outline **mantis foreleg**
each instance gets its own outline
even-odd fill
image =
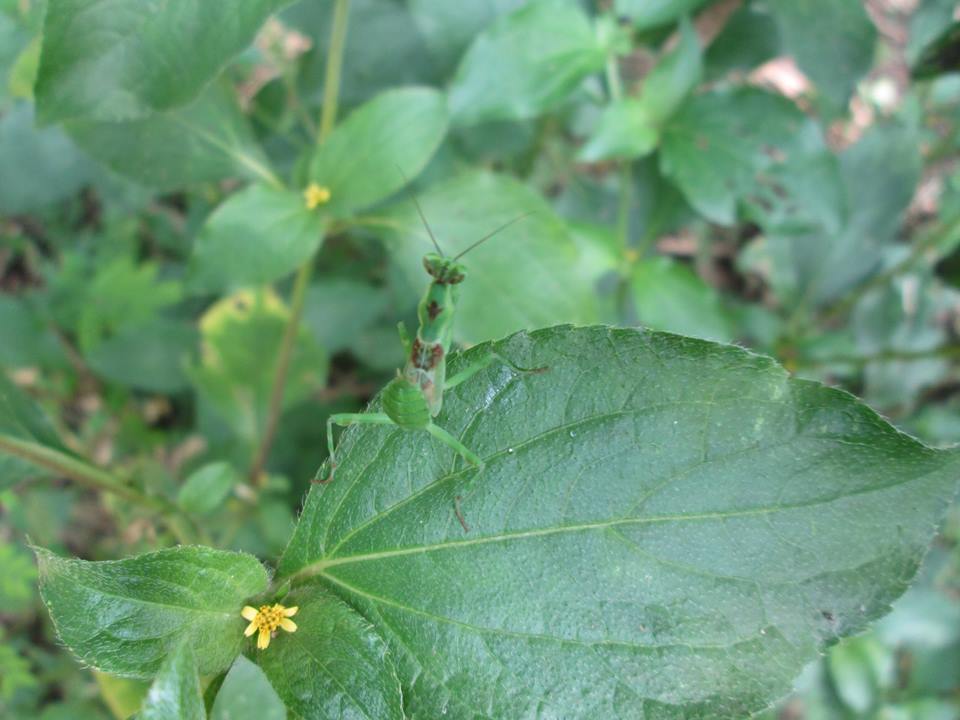
[[[462,456],[467,461],[479,469],[483,469],[485,464],[481,458],[469,449],[447,431],[434,423],[430,423],[426,429],[433,437],[442,442]]]
[[[337,425],[345,427],[354,424],[386,424],[395,425],[394,421],[384,413],[339,413],[329,416],[326,424],[330,471],[328,477],[323,480],[319,480],[319,472],[312,482],[316,484],[325,484],[330,482],[334,479],[334,475],[337,464],[336,462],[333,435],[333,426]]]
[[[472,363],[462,370],[447,378],[444,384],[444,390],[449,390],[464,382],[480,371],[487,367],[495,360],[499,360],[514,370],[521,373],[539,373],[548,369],[547,367],[531,368],[520,367],[504,357],[495,352],[490,352],[488,355]]]

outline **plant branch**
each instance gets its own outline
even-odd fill
[[[280,346],[268,408],[268,413],[262,439],[253,459],[249,474],[251,484],[261,488],[265,480],[264,471],[279,423],[289,368],[298,335],[306,293],[312,273],[313,257],[311,257],[298,269],[291,298],[291,312]],[[324,93],[318,143],[324,143],[335,126],[339,95],[340,79],[346,38],[350,0],[336,0],[330,41],[327,56]]]
[[[163,515],[169,527],[181,542],[191,542],[179,521],[181,512],[175,505],[161,498],[151,497],[124,483],[109,473],[84,461],[57,450],[23,439],[0,433],[0,451],[69,479],[80,485],[89,489],[111,493],[140,506]]]
[[[350,0],[336,0],[333,13],[330,44],[328,50],[325,74],[325,82],[318,143],[322,144],[333,129],[336,119],[340,82],[347,31]]]
[[[932,359],[945,359],[960,358],[960,346],[952,345],[947,345],[925,350],[910,351],[906,350],[887,350],[869,355],[843,355],[818,358],[797,359],[797,365],[805,367],[819,367],[838,364],[848,364],[862,366],[873,362],[910,361],[916,361]]]

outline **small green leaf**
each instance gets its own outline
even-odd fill
[[[29,301],[32,297],[28,294],[21,296],[0,294],[0,366],[13,368],[57,365],[63,359],[63,352],[53,331]]]
[[[420,197],[421,206],[443,250],[452,256],[499,227],[529,213],[462,259],[467,268],[467,280],[462,284],[454,328],[455,337],[471,343],[497,337],[522,328],[533,328],[562,321],[585,322],[596,321],[596,299],[591,277],[578,266],[579,251],[562,221],[536,192],[508,176],[474,171],[432,187]],[[422,257],[432,247],[413,204],[404,200],[392,216],[399,229],[388,237],[395,250],[394,256],[410,285],[411,295],[420,296],[429,278],[423,270]]]
[[[780,52],[780,39],[776,23],[766,8],[755,4],[748,4],[743,6],[732,15],[720,33],[709,46],[704,59],[706,79],[711,80],[721,78],[734,71],[747,72],[776,57]]]
[[[818,93],[823,97],[830,112],[838,113],[843,111],[858,82],[872,68],[877,32],[862,3],[833,0],[793,0],[788,2],[773,2],[769,4],[770,11],[776,20],[785,50],[794,57],[798,65],[814,84]]]
[[[806,220],[800,227],[770,227],[768,232],[777,272],[791,276],[785,288],[778,292],[785,303],[793,302],[801,296],[807,302],[819,305],[835,299],[879,270],[885,249],[891,247],[920,178],[922,165],[918,139],[914,130],[896,122],[874,124],[856,144],[843,151],[837,159],[833,155],[819,156],[826,162],[802,163],[784,169],[783,184],[798,201]]]
[[[387,653],[387,646],[363,617],[321,587],[309,586],[290,593],[284,601],[285,606],[298,605],[300,609],[295,618],[298,628],[294,633],[280,632],[267,649],[257,653],[257,660],[279,695],[293,713],[305,720],[338,720],[342,718],[366,718],[379,720],[404,719],[401,688],[392,660]]]
[[[194,647],[200,674],[213,674],[227,669],[239,652],[243,642],[244,619],[239,614],[247,599],[266,590],[268,582],[267,572],[254,556],[202,547],[182,546],[117,561],[90,562],[59,557],[41,548],[36,548],[42,597],[53,620],[61,641],[86,663],[102,671],[126,677],[149,678],[157,672],[166,657],[184,640]]]
[[[734,338],[732,319],[722,306],[719,293],[705,283],[689,268],[667,257],[658,257],[637,263],[632,272],[631,287],[636,311],[640,322],[652,328],[705,339],[728,342]]]
[[[537,0],[512,13],[501,17],[475,39],[462,60],[450,90],[451,115],[455,124],[466,125],[493,120],[533,118],[563,103],[586,76],[603,68],[607,53],[596,37],[591,21],[578,4],[562,0]]]
[[[245,48],[266,18],[291,0],[236,0],[228,5],[200,0],[113,0],[91,4],[88,0],[49,0],[44,27],[44,40],[36,91],[40,117],[43,123],[85,118],[109,121],[142,118],[156,111],[168,110],[188,103],[214,78],[232,57]]]
[[[269,290],[239,292],[222,300],[210,307],[201,319],[202,348],[200,364],[189,369],[189,374],[204,401],[208,402],[241,439],[251,444],[261,437],[264,430],[280,347],[289,319],[289,310],[275,293]],[[283,403],[285,408],[302,400],[312,391],[323,387],[327,370],[327,357],[306,328],[300,327],[288,370]]]
[[[144,681],[118,677],[94,670],[92,673],[97,684],[101,698],[116,718],[121,719],[129,718],[139,711],[150,687],[148,683]]]
[[[324,583],[361,612],[381,632],[398,664],[406,712],[413,717],[533,717],[642,717],[654,711],[670,718],[744,718],[783,695],[802,668],[839,637],[854,634],[885,613],[910,583],[959,484],[960,452],[933,450],[902,434],[847,393],[790,377],[777,363],[739,348],[650,331],[557,327],[478,346],[449,360],[452,373],[494,351],[522,367],[548,367],[544,373],[518,373],[498,361],[446,394],[438,423],[486,460],[483,473],[462,465],[452,451],[426,434],[367,424],[347,428],[340,443],[336,482],[311,489],[295,534],[280,563],[280,577]]]
[[[105,121],[77,121],[68,123],[67,128],[73,139],[92,156],[113,170],[142,184],[161,190],[174,190],[202,183],[237,177],[276,181],[272,174],[230,89],[218,83],[187,107],[137,120],[123,122]]]
[[[348,347],[387,310],[390,300],[387,291],[364,282],[347,278],[331,277],[318,280],[308,290],[304,310],[303,322],[312,332],[322,347],[333,353]]]
[[[650,153],[657,147],[660,137],[659,131],[642,102],[637,99],[629,98],[609,104],[605,107],[599,119],[598,125],[588,141],[581,149],[578,155],[578,159],[585,162],[594,162],[611,158],[632,159],[641,157]]]
[[[0,117],[0,157],[4,158],[0,166],[0,213],[13,214],[38,210],[69,197],[92,179],[96,167],[59,128],[35,129],[33,109],[29,103],[18,102]]]
[[[209,292],[241,287],[269,284],[291,273],[314,254],[323,239],[325,219],[317,210],[309,210],[301,193],[256,183],[233,195],[220,205],[207,220],[197,239],[191,263],[189,283],[194,290]]]
[[[730,226],[736,219],[738,202],[764,189],[762,174],[787,161],[796,144],[802,142],[804,135],[801,131],[808,122],[802,112],[788,100],[780,96],[754,89],[740,89],[732,91],[717,91],[693,97],[683,105],[664,129],[660,159],[661,170],[678,185],[694,208],[714,222]]]
[[[497,17],[509,13],[526,4],[530,0],[474,0],[464,3],[452,3],[447,0],[410,0],[408,4],[412,15],[436,64],[445,70],[453,69],[473,39],[492,23]]]
[[[129,330],[155,320],[159,310],[180,301],[182,289],[178,281],[159,278],[160,266],[155,262],[137,263],[131,256],[121,256],[97,267],[95,276],[83,287],[83,302],[80,310],[77,330],[79,346],[84,353],[92,351],[102,342],[115,333],[125,330]]]
[[[684,18],[679,27],[679,41],[676,47],[665,55],[652,70],[644,82],[640,100],[648,117],[658,126],[670,118],[681,104],[700,82],[703,72],[702,54],[699,37],[690,22]]]
[[[237,473],[228,462],[219,461],[206,464],[192,473],[187,479],[178,494],[178,503],[186,511],[199,514],[207,514],[213,511],[222,503],[233,488],[240,480]]]
[[[205,720],[206,714],[201,693],[195,654],[188,642],[181,642],[169,655],[163,663],[145,698],[138,720]]]
[[[3,570],[0,580],[0,605],[4,610],[5,614],[15,615],[32,607],[35,595],[35,588],[36,570],[29,553],[22,546],[4,541],[0,541],[0,566]]]
[[[92,369],[104,378],[133,388],[162,393],[173,393],[184,389],[189,385],[185,370],[196,346],[197,334],[195,327],[187,322],[159,316],[126,327],[97,345],[85,354],[85,358]]]
[[[644,30],[668,24],[687,15],[707,2],[707,0],[615,0],[614,6],[618,15],[630,18],[637,29]]]
[[[262,670],[241,654],[236,659],[218,691],[210,713],[210,720],[286,720],[287,716],[286,708]]]
[[[430,88],[411,87],[384,92],[354,111],[318,149],[310,168],[310,177],[320,185],[329,188],[332,197],[324,209],[335,215],[346,215],[384,199],[405,185],[404,175],[411,179],[419,174],[438,148],[447,131],[447,112],[444,95]]]

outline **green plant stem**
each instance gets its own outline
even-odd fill
[[[888,350],[864,356],[850,355],[831,356],[820,358],[797,359],[797,365],[804,367],[819,367],[838,364],[849,364],[861,366],[874,362],[895,361],[916,361],[932,359],[945,359],[960,358],[960,346],[948,345],[926,350],[913,351],[897,350]]]
[[[175,505],[160,498],[150,497],[131,487],[109,473],[86,462],[57,450],[26,440],[0,433],[0,451],[67,478],[82,486],[94,490],[108,492],[140,506],[163,515],[171,530],[181,542],[188,543],[192,541],[183,518],[179,517],[182,513]]]
[[[325,74],[324,94],[318,138],[318,144],[322,144],[333,129],[336,121],[337,109],[344,51],[347,33],[350,0],[336,0],[333,13],[330,44],[328,50]]]
[[[268,408],[268,412],[262,439],[251,464],[249,476],[251,483],[256,487],[262,487],[266,478],[263,472],[279,423],[289,368],[301,321],[306,293],[312,275],[313,257],[310,257],[299,269],[296,276],[290,304],[291,312],[280,347]],[[324,143],[332,131],[336,121],[343,56],[346,40],[350,0],[335,0],[331,39],[327,55],[325,83],[318,140],[318,144]]]

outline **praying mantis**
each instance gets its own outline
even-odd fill
[[[459,261],[463,256],[515,222],[527,217],[530,213],[514,218],[478,240],[454,257],[445,256],[416,198],[412,197],[421,220],[436,250],[423,256],[423,266],[432,279],[417,308],[419,326],[415,337],[411,339],[404,323],[400,321],[398,329],[407,357],[404,367],[382,392],[382,412],[366,413],[336,413],[328,418],[326,427],[329,456],[329,476],[319,480],[323,465],[312,482],[322,484],[332,482],[337,465],[333,437],[333,425],[346,426],[356,424],[394,425],[406,430],[426,432],[456,452],[479,471],[485,466],[483,460],[459,440],[433,421],[442,409],[444,392],[464,382],[496,360],[500,360],[518,372],[543,372],[546,368],[520,368],[493,351],[451,377],[446,377],[446,359],[453,340],[453,324],[461,283],[467,278],[467,268]]]

